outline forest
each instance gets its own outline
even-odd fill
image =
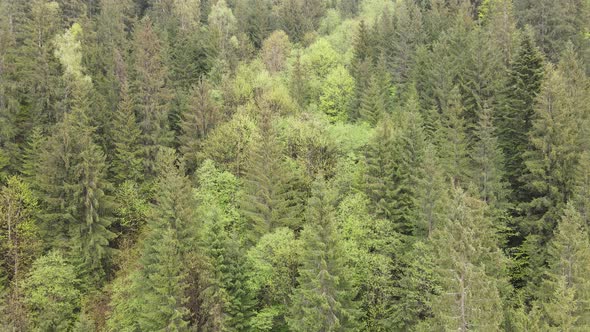
[[[0,332],[270,331],[321,332],[342,331],[590,331],[590,0],[0,0]]]

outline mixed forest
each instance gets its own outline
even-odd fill
[[[590,0],[0,0],[0,331],[322,331],[590,331]]]

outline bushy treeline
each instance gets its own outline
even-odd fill
[[[13,331],[590,331],[590,2],[582,0],[335,0],[0,0],[0,330]]]

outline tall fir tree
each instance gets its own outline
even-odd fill
[[[140,182],[143,167],[139,148],[141,132],[137,123],[134,109],[127,82],[125,80],[121,85],[119,105],[113,119],[112,130],[113,134],[114,152],[111,163],[111,168],[112,176],[116,183],[121,183],[126,180]]]
[[[244,191],[240,204],[242,212],[248,221],[252,240],[257,240],[263,235],[270,232],[277,227],[286,227],[299,228],[302,208],[300,193],[296,192],[294,173],[287,161],[273,121],[274,119],[269,110],[263,109],[259,119],[259,131],[257,140],[251,149],[244,179]]]
[[[469,164],[468,151],[468,141],[466,131],[466,122],[464,116],[464,108],[461,101],[458,87],[454,87],[442,113],[440,126],[437,131],[436,135],[438,142],[439,155],[441,159],[442,167],[447,177],[453,184],[464,186],[468,183],[467,173]]]
[[[141,130],[141,137],[142,155],[144,163],[144,172],[150,176],[155,176],[155,164],[158,146],[168,146],[172,140],[168,117],[170,110],[171,93],[168,86],[168,73],[163,61],[163,46],[150,19],[146,17],[139,22],[134,34],[134,58],[133,62],[131,88],[134,99],[139,126]]]
[[[568,204],[565,209],[564,214],[557,227],[553,238],[549,244],[548,255],[549,266],[540,294],[540,306],[543,310],[544,322],[553,330],[566,330],[581,331],[590,328],[590,283],[586,277],[590,271],[590,245],[586,223],[573,204]]]
[[[323,330],[330,331],[337,331],[354,329],[356,312],[353,289],[350,288],[348,277],[349,272],[343,260],[343,249],[334,218],[333,193],[328,190],[323,180],[319,179],[314,183],[312,196],[309,201],[306,216],[306,225],[301,235],[305,250],[302,255],[302,264],[298,279],[299,285],[292,296],[292,310],[287,320],[289,327],[295,331]]]
[[[221,121],[221,112],[218,106],[211,96],[211,88],[209,83],[202,77],[195,87],[193,87],[192,94],[190,98],[190,104],[188,108],[184,113],[180,124],[181,130],[181,134],[179,138],[181,151],[189,172],[194,171],[197,164],[199,153],[202,148],[203,141],[211,130]]]
[[[524,156],[529,175],[523,178],[529,183],[530,191],[532,195],[528,208],[528,219],[533,231],[548,237],[552,232],[566,203],[571,197],[573,190],[575,168],[581,152],[579,135],[577,109],[573,103],[574,99],[568,97],[566,93],[567,86],[564,77],[564,73],[550,65],[546,74],[546,79],[536,100],[535,109],[530,137],[531,148]]]
[[[530,34],[525,34],[522,38],[519,50],[510,68],[508,80],[503,97],[502,104],[496,119],[497,123],[499,144],[505,154],[505,177],[512,190],[511,201],[520,202],[527,200],[528,192],[524,186],[523,177],[527,172],[523,154],[529,147],[528,136],[532,126],[532,122],[534,101],[541,88],[544,72],[542,55],[535,46]]]
[[[440,293],[433,299],[434,322],[447,329],[463,331],[474,330],[499,331],[503,320],[502,291],[506,284],[504,276],[507,261],[499,249],[496,235],[490,218],[485,215],[486,204],[479,200],[471,197],[460,189],[455,189],[452,205],[452,210],[444,225],[436,229],[432,239],[437,255],[435,272],[441,283]]]
[[[479,112],[479,120],[476,128],[474,132],[475,141],[471,152],[472,167],[473,173],[470,177],[476,184],[479,196],[481,199],[492,207],[497,208],[506,202],[507,194],[507,185],[503,180],[504,157],[499,147],[495,128],[493,122],[492,110],[486,104],[480,114]]]

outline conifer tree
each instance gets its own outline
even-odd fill
[[[140,262],[139,286],[133,295],[140,304],[139,326],[144,330],[163,330],[179,331],[186,330],[188,311],[186,304],[187,299],[184,292],[187,286],[186,281],[187,272],[184,260],[188,257],[188,253],[195,251],[198,238],[196,219],[194,213],[194,198],[188,180],[177,166],[175,152],[168,148],[161,148],[158,154],[157,167],[158,172],[156,205],[147,225],[147,235],[143,245]]]
[[[536,100],[535,110],[530,137],[530,141],[532,149],[525,154],[526,164],[530,175],[524,178],[529,184],[530,191],[534,195],[529,205],[528,204],[531,225],[535,231],[540,232],[546,236],[551,233],[558,219],[565,204],[572,196],[575,169],[580,152],[579,147],[580,143],[577,122],[577,110],[572,103],[573,99],[567,97],[566,92],[567,87],[562,72],[549,66],[546,75],[546,79]]]
[[[365,91],[363,92],[360,103],[360,118],[366,122],[373,126],[386,114],[391,112],[391,83],[387,69],[385,66],[385,61],[382,57],[377,66],[375,66],[367,87]]]
[[[134,57],[131,86],[133,94],[139,126],[141,130],[141,140],[144,169],[147,175],[155,176],[155,163],[158,146],[168,146],[171,141],[171,134],[168,121],[169,107],[171,96],[167,83],[167,70],[162,59],[163,46],[156,33],[150,18],[146,17],[136,26],[134,37]]]
[[[467,174],[469,162],[468,155],[468,143],[466,133],[466,125],[464,117],[464,109],[460,99],[459,91],[456,86],[452,91],[446,104],[447,105],[443,110],[441,124],[436,134],[438,140],[439,150],[442,166],[447,178],[457,185],[466,185],[467,181]]]
[[[280,142],[269,110],[263,110],[259,120],[259,135],[256,142],[250,152],[244,183],[245,183],[243,196],[240,202],[242,212],[248,221],[251,234],[251,240],[257,240],[263,235],[270,232],[275,228],[280,226],[298,228],[301,211],[301,199],[293,186],[295,179],[282,151],[282,146]]]
[[[246,284],[248,272],[242,242],[235,234],[229,233],[224,229],[223,220],[219,218],[219,211],[212,211],[213,213],[207,221],[207,245],[206,249],[210,262],[210,285],[207,293],[210,303],[211,325],[220,330],[247,331],[250,327],[249,320],[253,313],[253,298]]]
[[[139,148],[141,132],[136,121],[135,113],[133,108],[133,104],[126,81],[123,81],[121,88],[119,105],[113,119],[113,141],[115,146],[111,169],[113,176],[117,183],[129,180],[139,182],[141,178],[142,167]]]
[[[548,254],[549,267],[540,296],[541,300],[541,306],[544,310],[544,319],[551,328],[557,330],[584,330],[590,328],[590,283],[586,277],[590,271],[590,246],[587,229],[587,225],[580,214],[572,204],[568,204],[556,229],[554,236],[549,245]]]
[[[179,138],[180,144],[180,150],[183,155],[183,159],[186,163],[189,172],[195,169],[198,159],[199,153],[202,148],[202,143],[209,133],[217,124],[221,119],[220,110],[211,96],[211,89],[208,82],[205,79],[201,78],[197,85],[193,88],[189,106],[182,116],[180,127],[182,133]]]
[[[385,117],[377,126],[374,136],[368,145],[365,153],[366,167],[366,178],[365,191],[372,204],[374,211],[376,217],[391,220],[393,216],[393,206],[395,194],[395,185],[393,176],[395,171],[395,166],[393,154],[395,150],[395,146],[397,134],[389,117]]]
[[[393,185],[392,220],[397,231],[405,235],[416,234],[417,228],[417,220],[420,213],[418,184],[420,180],[424,176],[422,166],[424,155],[425,139],[422,127],[423,123],[420,115],[418,112],[418,104],[417,95],[409,97],[402,113],[398,116],[396,121],[399,127],[399,134],[396,139],[395,148],[393,152],[394,164]]]
[[[440,293],[433,299],[433,311],[436,323],[447,329],[463,331],[474,330],[499,331],[501,326],[503,314],[501,292],[505,284],[503,277],[506,265],[506,260],[497,245],[497,237],[490,219],[484,214],[486,207],[484,202],[468,196],[460,189],[455,189],[452,205],[449,216],[443,225],[435,230],[433,241],[437,256],[436,263],[436,273],[441,283]]]
[[[355,304],[352,300],[355,295],[349,285],[348,271],[343,259],[342,244],[334,220],[333,194],[326,187],[323,180],[316,180],[313,186],[312,196],[309,201],[306,216],[306,225],[301,235],[305,250],[302,254],[302,265],[298,279],[299,285],[292,297],[291,313],[287,319],[290,328],[296,331],[320,330],[331,331],[354,329],[356,311]]]
[[[68,248],[72,250],[87,277],[100,279],[104,272],[103,267],[109,257],[109,242],[115,235],[109,230],[111,202],[107,192],[110,186],[106,178],[106,166],[105,155],[93,140],[95,128],[91,126],[88,116],[92,86],[90,78],[83,74],[78,38],[82,28],[75,24],[59,38],[56,53],[65,69],[63,79],[68,81],[70,91],[69,102],[71,109],[63,115],[63,120],[57,124],[51,137],[45,142],[40,160],[41,167],[37,168],[36,181],[39,185],[44,210],[43,219],[50,224],[44,228],[53,247]]]
[[[181,248],[182,244],[179,239],[177,231],[173,229],[173,225],[160,225],[151,229],[152,234],[145,244],[149,254],[142,257],[144,278],[142,282],[141,291],[143,300],[139,320],[139,326],[143,330],[185,331],[187,326],[186,318],[188,311],[185,306],[186,299],[184,293],[186,285],[184,281],[185,275],[184,268],[181,258]],[[155,231],[159,233],[156,237]]]
[[[361,19],[357,33],[353,42],[353,57],[351,60],[351,75],[353,76],[355,83],[354,96],[350,108],[349,119],[357,119],[360,115],[360,110],[364,93],[368,89],[371,76],[370,70],[373,62],[374,52],[371,33],[365,22]]]
[[[470,177],[477,186],[480,199],[487,203],[492,207],[498,207],[506,198],[506,184],[503,180],[504,157],[498,145],[498,140],[496,137],[496,130],[493,124],[493,120],[490,108],[485,106],[479,114],[479,120],[476,128],[474,132],[474,136],[476,140],[471,151],[472,167],[473,173]]]
[[[521,42],[519,51],[511,65],[509,76],[501,107],[497,119],[498,137],[500,146],[504,152],[505,162],[506,180],[510,184],[513,195],[512,200],[518,202],[527,200],[527,191],[524,187],[522,176],[528,172],[524,162],[523,154],[529,147],[528,137],[532,122],[534,101],[540,90],[543,74],[543,57],[535,46],[529,34],[525,34]]]
[[[34,262],[30,273],[25,282],[26,296],[26,303],[31,313],[31,317],[33,329],[43,331],[69,330],[74,324],[76,312],[80,304],[80,292],[78,285],[75,268],[72,264],[65,260],[61,253],[57,251],[52,251],[47,254],[39,258]]]
[[[423,161],[420,167],[423,175],[418,181],[417,186],[419,212],[416,224],[416,235],[421,235],[430,238],[436,228],[438,228],[446,215],[446,210],[448,206],[448,181],[446,181],[436,149],[434,145],[428,143],[424,149]]]
[[[41,127],[35,127],[31,132],[23,149],[21,165],[21,171],[24,181],[28,182],[32,189],[36,189],[38,185],[34,182],[36,174],[40,171],[37,169],[39,166],[39,160],[46,137],[44,135]]]

